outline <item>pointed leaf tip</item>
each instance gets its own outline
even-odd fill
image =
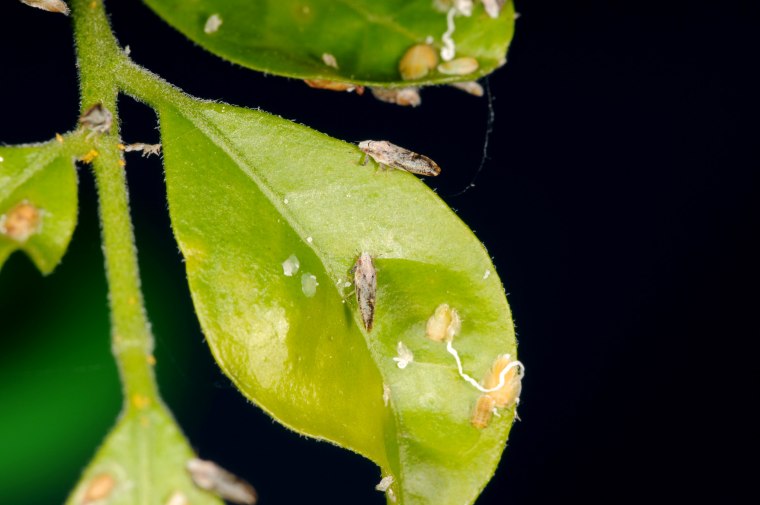
[[[50,273],[60,261],[67,248],[77,221],[77,177],[74,162],[58,154],[57,144],[51,144],[28,147],[0,147],[0,269],[9,255],[16,250],[23,250],[44,274]]]

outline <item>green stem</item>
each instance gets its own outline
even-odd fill
[[[140,284],[134,234],[130,215],[126,178],[119,149],[116,72],[124,57],[111,31],[101,0],[73,0],[72,5],[80,78],[80,88],[83,111],[99,102],[114,114],[114,123],[110,134],[93,135],[91,142],[98,155],[92,164],[99,198],[102,238],[109,292],[112,333],[112,349],[120,370],[127,408],[143,406],[159,399],[152,363],[153,340],[146,314]]]

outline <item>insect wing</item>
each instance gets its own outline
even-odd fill
[[[357,302],[363,323],[367,331],[371,331],[374,323],[375,300],[377,284],[376,271],[371,257],[368,253],[364,252],[359,257],[354,268],[354,280]]]

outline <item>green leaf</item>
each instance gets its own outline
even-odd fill
[[[504,289],[484,248],[474,235],[431,190],[409,172],[380,170],[374,163],[362,166],[359,148],[266,113],[226,105],[188,100],[176,105],[163,104],[159,109],[172,225],[184,256],[195,308],[216,361],[242,392],[280,422],[298,432],[336,443],[372,459],[396,480],[391,489],[403,504],[471,504],[495,470],[513,420],[513,409],[506,409],[481,431],[469,422],[480,393],[458,375],[455,363],[443,344],[426,339],[426,322],[441,303],[456,308],[463,319],[462,331],[453,341],[463,360],[465,371],[480,381],[499,353],[515,354],[515,336]],[[349,272],[362,250],[373,255],[377,270],[377,300],[374,329],[367,333],[347,284]],[[401,370],[393,359],[401,341],[414,353],[414,362]],[[384,386],[390,389],[390,405],[384,405]],[[299,270],[293,274],[294,258],[298,258]]]
[[[177,499],[176,503],[190,503],[196,505],[222,505],[222,501],[213,495],[196,487],[186,469],[187,462],[195,456],[173,419],[163,405],[149,402],[147,398],[139,397],[132,398],[132,403],[108,436],[67,500],[65,505],[75,505],[103,503],[114,505],[156,504],[163,505],[170,503],[171,496],[182,493],[187,501],[183,502]]]
[[[77,181],[76,168],[72,158],[64,154],[56,142],[44,145],[25,147],[0,147],[0,269],[11,252],[19,249],[24,250],[43,274],[49,274],[60,261],[67,248],[77,221]]]
[[[443,46],[442,36],[447,30],[446,8],[435,5],[452,4],[444,0],[226,0],[144,0],[156,13],[189,38],[211,52],[228,60],[259,71],[304,79],[322,79],[363,84],[388,85],[408,84],[399,75],[399,63],[406,50],[413,45],[423,43],[430,37],[437,51]],[[413,82],[417,84],[431,84],[474,79],[492,72],[504,63],[507,49],[513,35],[515,14],[512,3],[508,2],[497,19],[490,19],[479,2],[470,17],[456,16],[453,37],[457,57],[467,56],[477,58],[479,65],[478,70],[466,76],[451,76],[435,71]],[[207,34],[204,30],[209,19],[215,14],[221,22],[216,31]],[[324,63],[323,54],[334,55],[338,69]]]

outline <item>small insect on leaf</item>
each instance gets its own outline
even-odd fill
[[[478,429],[484,429],[489,425],[493,415],[493,411],[495,407],[495,400],[487,394],[483,394],[478,399],[471,420],[471,424]]]
[[[497,18],[507,0],[481,0],[487,13],[491,18]]]
[[[19,0],[23,3],[29,6],[41,9],[50,12],[61,13],[68,16],[70,12],[69,8],[65,2],[61,0]]]
[[[222,18],[217,14],[212,14],[207,20],[204,26],[204,32],[207,34],[212,34],[218,31],[221,26],[223,22]]]
[[[479,64],[477,60],[471,57],[461,57],[438,65],[438,71],[447,75],[466,75],[474,72],[479,68]]]
[[[494,362],[489,372],[486,376],[483,382],[483,386],[489,390],[494,390],[488,393],[494,400],[497,408],[508,408],[518,403],[522,387],[521,381],[524,373],[523,365],[518,361],[511,360],[509,355],[501,355]]]
[[[449,86],[453,87],[472,95],[478,97],[482,97],[484,94],[484,90],[482,85],[475,81],[464,81],[460,82],[449,83]]]
[[[334,91],[356,92],[360,96],[364,93],[364,86],[343,82],[319,79],[307,79],[303,81],[311,88],[322,89]]]
[[[339,68],[336,57],[333,55],[329,53],[323,53],[322,56],[322,60],[324,64],[330,67],[337,69]]]
[[[458,334],[461,328],[461,320],[456,309],[452,308],[445,303],[438,306],[433,314],[428,320],[426,326],[426,337],[437,342],[450,341]]]
[[[186,467],[192,479],[197,486],[205,490],[213,492],[225,500],[242,505],[255,505],[257,498],[256,490],[248,483],[211,461],[203,460],[197,458],[193,458],[187,462]]]
[[[112,113],[100,103],[97,103],[89,108],[80,116],[79,121],[82,125],[93,133],[97,133],[102,134],[110,132],[112,126],[113,118]]]
[[[123,151],[128,152],[142,152],[142,157],[147,157],[151,155],[155,155],[157,156],[160,154],[162,146],[160,143],[156,144],[134,143],[123,146]]]
[[[395,361],[399,369],[405,369],[410,363],[414,362],[414,354],[403,342],[399,341],[397,345],[397,356],[392,358],[394,362]]]
[[[375,490],[386,493],[386,495],[391,502],[395,503],[396,501],[395,493],[393,492],[392,485],[394,481],[393,476],[389,475],[382,478],[380,482],[375,486]]]
[[[25,200],[19,203],[4,214],[0,216],[0,233],[19,243],[23,243],[27,241],[29,237],[39,232],[41,224],[41,212],[37,207]]]
[[[393,144],[387,141],[378,141],[368,140],[359,142],[358,147],[367,155],[380,165],[395,168],[423,176],[437,176],[441,170],[439,166],[431,159],[425,156]],[[366,164],[366,156],[363,164]]]
[[[419,88],[415,87],[389,88],[373,87],[370,89],[374,97],[378,100],[386,103],[390,103],[402,106],[418,107],[421,103],[421,98],[419,92]]]
[[[362,320],[366,330],[371,332],[374,322],[374,318],[377,283],[377,275],[372,258],[367,252],[362,252],[358,258],[352,270],[354,277],[354,283],[357,302]]]
[[[403,80],[413,80],[420,79],[426,76],[431,70],[435,68],[438,62],[438,56],[435,50],[429,44],[416,44],[409,48],[402,57],[399,63],[399,71]]]
[[[86,505],[103,499],[110,495],[115,485],[115,480],[109,473],[102,473],[95,476],[90,480],[84,493],[81,499],[81,504]]]

